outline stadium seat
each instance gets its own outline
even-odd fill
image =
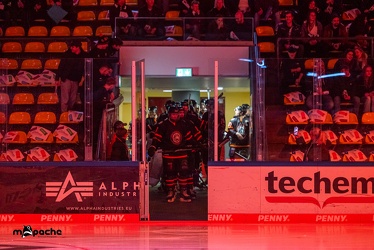
[[[114,5],[114,0],[100,0],[100,6],[110,6]]]
[[[47,52],[52,53],[63,53],[67,51],[68,50],[68,46],[66,42],[53,42],[49,43],[48,47]]]
[[[50,36],[56,37],[57,36],[69,36],[71,35],[70,28],[66,26],[55,26],[51,28]]]
[[[42,64],[41,60],[37,59],[27,59],[23,60],[21,65],[21,69],[25,70],[28,69],[42,69]]]
[[[30,143],[35,144],[49,144],[54,142],[54,138],[52,133],[49,134],[46,140],[36,140],[32,138],[30,138],[30,134],[28,132],[27,137],[28,138],[30,139]]]
[[[279,0],[279,6],[285,6],[289,7],[294,5],[294,0]]]
[[[8,94],[6,93],[0,93],[0,105],[9,104],[10,104],[10,99]]]
[[[4,112],[0,112],[0,124],[5,124],[6,122],[6,116]]]
[[[0,69],[2,69],[15,70],[19,68],[17,60],[13,59],[4,59],[0,60]]]
[[[174,29],[172,33],[166,33],[166,36],[175,37],[182,37],[183,35],[183,28],[180,26],[176,25],[175,24]]]
[[[27,112],[14,112],[10,114],[9,120],[9,124],[31,124],[31,117],[29,113]]]
[[[109,18],[109,14],[108,10],[105,10],[101,11],[98,15],[98,20],[101,21],[107,21],[111,20]]]
[[[64,113],[61,113],[59,120],[59,123],[62,124],[77,124],[80,122],[74,121],[70,121],[68,118],[68,114],[70,113],[66,112],[62,112]]]
[[[59,103],[59,99],[57,93],[42,93],[38,96],[37,103],[38,104],[57,104]]]
[[[327,113],[326,116],[326,117],[325,121],[316,121],[310,120],[310,123],[316,125],[332,125],[333,123],[332,117],[331,114]]]
[[[76,26],[73,31],[73,36],[93,36],[93,31],[91,27],[89,26]]]
[[[5,32],[5,36],[9,37],[13,36],[17,36],[17,37],[21,36],[25,36],[25,29],[21,26],[11,26],[7,28]]]
[[[95,36],[111,36],[113,31],[112,30],[111,26],[101,26],[97,27],[97,28],[95,32]]]
[[[307,59],[306,61],[305,59],[304,66],[307,71],[308,70],[313,70],[314,64],[314,59]]]
[[[275,44],[272,42],[259,42],[258,45],[260,52],[267,53],[274,53],[275,51]]]
[[[338,60],[338,58],[332,58],[334,59],[329,59],[327,65],[327,69],[329,70],[333,70],[335,65]]]
[[[92,21],[96,20],[96,17],[94,12],[92,11],[79,11],[77,15],[77,21]]]
[[[25,132],[23,131],[9,131],[9,133],[8,131],[4,137],[3,142],[3,143],[14,144],[26,144],[27,142],[27,137]]]
[[[80,0],[78,4],[78,6],[97,6],[98,4],[97,0]]]
[[[126,5],[133,6],[137,6],[138,4],[138,0],[126,0],[125,3],[126,1]]]
[[[258,37],[269,36],[274,36],[275,34],[274,29],[270,26],[259,26],[257,27],[256,28],[256,32]]]
[[[44,43],[40,42],[28,42],[25,46],[24,52],[31,53],[44,53],[45,51],[45,47]]]
[[[43,111],[36,113],[34,120],[34,124],[55,124],[57,119],[55,113],[47,111]]]
[[[53,70],[57,70],[59,66],[60,62],[60,59],[49,59],[47,60],[46,61],[44,67],[44,69]]]
[[[349,114],[349,118],[348,121],[343,121],[335,122],[335,124],[340,125],[357,125],[359,124],[358,121],[356,114],[350,112]]]
[[[361,120],[362,124],[366,124],[369,125],[374,124],[374,112],[367,112],[362,115],[362,119]]]
[[[77,133],[71,141],[66,141],[60,140],[60,139],[56,137],[56,144],[78,144],[79,140],[78,139],[78,135]]]
[[[18,53],[22,52],[22,46],[20,42],[5,42],[2,47],[2,52],[5,53]]]
[[[345,134],[346,131],[344,131],[341,135],[340,133],[339,140],[339,144],[346,145],[361,145],[363,142],[364,137],[356,130],[354,133],[358,133],[358,137],[359,136],[363,139],[356,140],[348,139],[353,137],[349,137],[346,135]]]
[[[12,104],[15,105],[31,105],[35,103],[34,96],[30,93],[16,93],[13,98]]]
[[[289,106],[304,105],[305,103],[305,101],[304,100],[299,102],[292,102],[286,97],[284,97],[284,101],[283,99],[284,105]]]
[[[167,11],[165,15],[165,20],[171,21],[174,20],[180,20],[179,14],[180,16],[180,11],[174,10],[169,10],[171,11]]]
[[[48,31],[46,27],[44,26],[33,26],[29,28],[28,32],[28,36],[31,37],[41,37],[48,36]]]

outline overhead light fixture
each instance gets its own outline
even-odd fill
[[[167,93],[171,93],[173,91],[171,90],[163,90],[163,92]]]

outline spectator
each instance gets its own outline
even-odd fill
[[[320,4],[321,13],[320,18],[321,22],[324,26],[328,24],[333,17],[334,13],[342,14],[342,5],[341,0],[323,0]]]
[[[311,141],[310,145],[305,154],[306,160],[307,161],[329,161],[330,159],[329,150],[329,146],[332,144],[326,139],[325,135],[320,128],[316,127],[313,127],[309,133],[311,137]]]
[[[361,12],[366,14],[367,15],[369,20],[373,18],[374,16],[374,4],[372,0],[360,0],[361,4],[360,8]]]
[[[368,66],[368,56],[366,52],[360,47],[359,46],[355,46],[354,49],[354,56],[357,61],[357,70],[356,74],[357,76],[360,75],[363,69],[367,64]]]
[[[290,39],[293,38],[299,38],[301,34],[301,27],[297,24],[294,21],[294,17],[293,12],[289,11],[286,11],[285,16],[285,22],[279,24],[277,29],[277,38],[289,38],[280,40],[279,45],[281,50],[285,50],[287,51],[290,47],[294,47],[297,51],[298,53],[298,57],[302,57],[303,55],[303,47],[302,45],[299,41]]]
[[[363,36],[367,36],[369,32],[369,28],[370,26],[368,23],[367,15],[365,14],[361,14],[357,16],[349,26],[348,33],[349,37]]]
[[[359,77],[355,86],[356,87],[355,91],[355,95],[359,97],[362,101],[364,106],[363,107],[363,113],[370,112],[374,112],[374,79],[372,66],[368,65],[366,65],[363,69],[363,70]]]
[[[227,27],[223,18],[224,17],[218,16],[215,20],[211,21],[211,22],[208,27],[208,30],[206,35],[206,39],[210,41],[225,41],[229,39],[229,31]]]
[[[163,20],[160,20],[160,17],[163,17],[162,10],[156,6],[154,4],[154,0],[146,0],[146,5],[139,9],[138,17],[143,18],[139,20],[139,24],[140,26],[138,30],[138,34],[142,37],[149,36],[154,36],[163,37],[165,34],[165,29],[163,25]]]
[[[231,15],[228,9],[225,7],[224,0],[215,0],[214,8],[213,8],[206,14],[210,17],[215,17],[219,16],[226,17],[230,17]]]
[[[246,19],[242,11],[238,10],[235,15],[235,22],[232,26],[232,28],[230,32],[230,39],[238,41],[239,40],[244,41],[248,41],[252,40],[252,33],[250,20]]]
[[[348,65],[344,65],[341,70],[342,73],[344,73],[344,76],[334,79],[334,86],[332,90],[332,95],[334,102],[334,113],[340,111],[341,107],[341,103],[342,101],[346,102],[350,102],[353,103],[353,112],[358,116],[359,109],[360,103],[360,98],[356,96],[355,95],[354,91],[355,87],[355,79],[351,74],[349,70],[349,66]]]
[[[119,57],[119,53],[118,55],[121,46],[123,45],[123,41],[119,38],[111,38],[109,39],[107,57],[114,57],[118,58]]]
[[[335,50],[336,51],[344,51],[348,46],[347,39],[348,35],[345,27],[341,22],[340,18],[338,14],[333,14],[331,21],[331,23],[326,26],[325,25],[323,37],[326,38],[331,38],[329,39],[324,41],[324,44],[326,44],[326,52],[329,51]]]
[[[300,2],[300,8],[298,22],[300,23],[304,22],[305,18],[306,17],[308,16],[310,11],[315,11],[317,19],[319,18],[320,14],[320,9],[317,5],[316,1],[314,0],[308,0],[310,1]]]
[[[350,73],[355,77],[357,76],[357,72],[359,72],[360,71],[356,58],[354,58],[354,51],[350,49],[349,49],[344,52],[344,57],[338,59],[334,66],[334,70],[338,72],[340,72],[344,65],[348,66],[349,68]]]
[[[275,22],[275,26],[273,27],[277,27],[280,22],[280,14],[278,10],[279,8],[279,1],[277,0],[262,0],[258,1],[255,1],[255,8],[254,23],[255,27],[259,26],[260,24],[260,20],[269,20],[270,16]]]
[[[66,52],[65,57],[61,58],[61,59],[56,76],[56,85],[61,85],[61,112],[65,112],[73,109],[77,98],[79,83],[84,76],[84,72],[85,64],[84,58],[88,57],[88,55],[82,48],[82,42],[74,40],[70,45],[69,51]]]
[[[132,10],[130,6],[126,5],[125,0],[115,0],[113,5],[109,10],[109,14],[111,26],[112,30],[114,31],[115,37],[124,37],[131,38],[135,36],[136,34],[136,29],[134,25],[133,14]],[[119,18],[116,22],[116,18]]]
[[[119,124],[118,121],[114,124],[118,123],[115,125],[113,131],[114,129],[115,134],[112,139],[110,147],[111,148],[111,152],[110,157],[111,161],[129,161],[129,150],[127,144],[128,131],[124,128],[124,124],[123,123]]]
[[[302,92],[304,85],[304,64],[298,59],[296,59],[296,55],[297,51],[295,47],[289,47],[287,53],[289,58],[285,59],[282,60],[281,67],[281,74],[282,74],[281,78],[282,94],[285,94],[296,90]]]
[[[230,13],[237,13],[238,10],[242,12],[243,13],[245,17],[254,17],[255,11],[255,7],[254,0],[236,0],[232,1],[225,1],[225,5],[228,9]]]
[[[191,7],[186,14],[187,19],[185,20],[186,24],[186,32],[187,40],[189,40],[188,37],[192,37],[198,39],[199,41],[201,37],[201,33],[204,32],[204,18],[203,20],[204,15],[201,11],[200,9],[200,5],[199,1],[192,1],[191,3]]]
[[[94,58],[103,58],[107,57],[107,53],[109,44],[109,37],[107,36],[100,36],[97,42],[93,47],[90,52],[91,56]]]
[[[93,75],[93,92],[97,92],[96,91],[104,86],[108,78],[110,78],[112,75],[113,71],[112,67],[108,64],[107,64],[103,63],[105,64],[100,65],[98,69],[94,70]]]
[[[310,93],[306,100],[306,104],[309,109],[322,109],[330,113],[331,115],[334,105],[334,103],[332,98],[330,94],[331,94],[332,85],[330,79],[332,78],[320,78],[322,79],[318,79],[318,83],[316,85],[308,86],[307,92]],[[316,71],[317,76],[320,76],[325,74],[325,65],[323,61],[319,60],[316,66],[317,72]],[[318,103],[320,99],[322,103]]]
[[[321,41],[318,40],[319,37],[322,37],[323,29],[322,24],[317,20],[317,16],[316,11],[313,10],[309,12],[307,20],[303,23],[301,30],[301,38],[305,38],[304,45],[305,51],[304,49],[306,57],[310,57],[312,56],[311,51],[314,50],[316,54],[317,57],[321,57],[322,53],[323,54],[322,50],[323,46],[322,47]]]

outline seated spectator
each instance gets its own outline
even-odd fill
[[[165,34],[165,29],[163,24],[163,20],[159,18],[163,17],[162,10],[156,6],[155,7],[154,0],[146,0],[146,5],[139,9],[138,16],[139,18],[140,16],[139,22],[138,35],[142,37],[148,36],[152,36],[163,37]]]
[[[121,46],[123,45],[123,41],[119,38],[111,38],[109,39],[107,57],[113,57],[117,58],[119,57],[119,53],[118,55]]]
[[[364,67],[369,64],[368,60],[369,60],[367,53],[361,48],[362,47],[356,46],[354,48],[354,56],[357,62],[357,67],[356,76],[360,75]]]
[[[191,37],[198,39],[199,41],[201,37],[201,33],[205,32],[204,31],[204,22],[205,20],[203,19],[204,15],[201,11],[200,9],[200,5],[199,1],[192,1],[191,3],[191,7],[186,14],[187,19],[185,20],[186,26],[185,24],[185,28],[187,39],[188,41],[190,36]]]
[[[300,2],[299,13],[297,20],[298,20],[298,23],[300,23],[304,22],[305,18],[306,17],[308,16],[310,11],[315,11],[318,20],[320,16],[320,9],[317,5],[316,1],[314,0],[309,0],[307,1],[302,1]]]
[[[209,24],[206,36],[206,40],[211,41],[225,41],[229,39],[229,31],[227,27],[223,18],[224,17],[219,16]]]
[[[277,38],[289,38],[280,40],[279,44],[281,51],[284,50],[288,51],[287,50],[291,47],[295,47],[298,51],[298,57],[302,57],[303,55],[303,47],[300,41],[290,39],[293,38],[299,38],[301,34],[301,27],[297,24],[294,21],[294,17],[293,12],[289,11],[286,11],[285,16],[285,22],[279,24],[277,30]]]
[[[215,3],[214,8],[211,9],[207,14],[207,16],[212,17],[222,16],[223,17],[230,17],[231,15],[229,11],[225,6],[224,4],[224,0],[215,0]]]
[[[354,51],[350,49],[349,49],[345,51],[344,54],[343,58],[339,58],[335,64],[334,67],[334,71],[339,72],[341,72],[341,70],[345,65],[349,67],[349,70],[351,74],[355,77],[359,74],[356,73],[360,71],[358,65],[356,58],[354,58]]]
[[[326,49],[325,50],[326,52],[334,50],[337,51],[343,51],[347,49],[348,47],[348,42],[345,38],[349,37],[348,36],[345,26],[342,24],[340,18],[338,14],[333,14],[331,21],[331,23],[325,26],[324,29],[323,37],[326,38],[331,38],[327,40],[324,40],[324,44],[326,45]]]
[[[93,92],[94,92],[104,86],[108,78],[112,76],[113,71],[112,67],[108,64],[104,63],[99,66],[96,66],[93,72]]]
[[[302,42],[304,42],[304,52],[306,57],[312,57],[312,50],[314,50],[317,57],[322,57],[323,53],[322,49],[323,49],[321,42],[321,41],[317,38],[322,37],[323,29],[322,24],[317,20],[317,16],[316,11],[312,10],[313,11],[310,11],[308,15],[307,20],[304,21],[301,28],[301,37],[306,39]]]
[[[374,79],[372,66],[368,65],[366,65],[363,69],[362,73],[359,76],[355,85],[355,95],[359,97],[362,101],[364,105],[363,108],[363,113],[370,112],[374,112]]]
[[[306,100],[306,104],[309,109],[321,109],[326,111],[331,114],[334,106],[333,100],[331,96],[331,91],[332,87],[331,78],[323,78],[318,80],[318,85],[312,84],[306,87],[306,93],[310,95],[308,95]],[[325,64],[321,59],[316,66],[317,70],[316,75],[320,76],[325,74]]]
[[[115,0],[113,5],[109,10],[109,14],[111,26],[112,30],[115,32],[115,36],[122,37],[133,38],[136,34],[136,29],[134,25],[133,14],[132,10],[130,6],[126,5],[125,0]],[[117,17],[121,18],[116,21]]]
[[[103,58],[107,57],[107,52],[109,44],[109,37],[107,36],[101,36],[97,42],[97,43],[93,45],[93,47],[90,52],[91,56],[94,58]]]
[[[345,76],[334,78],[334,85],[332,91],[332,95],[334,102],[334,113],[340,111],[341,107],[341,105],[340,107],[342,101],[347,102],[351,102],[353,105],[353,113],[354,113],[358,116],[360,104],[360,98],[357,96],[355,96],[355,78],[350,74],[349,67],[348,65],[344,65],[341,70],[342,74],[343,72]]]
[[[233,1],[225,1],[225,5],[227,9],[228,7],[229,12],[232,14],[236,13],[238,10],[242,12],[243,13],[245,17],[254,17],[255,11],[255,9],[254,0],[237,0]]]
[[[320,10],[321,8],[320,17],[321,23],[325,26],[329,23],[332,18],[334,13],[342,13],[342,5],[341,0],[324,0],[319,4]]]
[[[289,47],[287,53],[289,57],[290,58],[284,59],[282,60],[281,67],[281,78],[282,94],[284,94],[289,93],[293,91],[297,91],[301,92],[305,89],[303,89],[304,85],[304,65],[302,61],[298,59],[296,59],[297,49],[293,47]]]
[[[235,17],[235,21],[232,26],[230,33],[230,39],[232,40],[239,41],[237,40],[246,41],[252,40],[252,33],[250,20],[246,19],[242,11],[241,12],[240,10],[236,12]]]
[[[274,27],[277,27],[280,22],[279,4],[279,0],[262,0],[258,1],[255,1],[255,9],[254,22],[254,26],[256,27],[260,25],[260,20],[269,20],[269,18],[273,18],[271,19],[274,20]]]

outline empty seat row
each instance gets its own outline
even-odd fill
[[[12,103],[14,105],[30,105],[35,104],[35,102],[33,94],[29,93],[16,93],[13,98]],[[59,103],[59,99],[57,93],[40,93],[37,99],[37,104],[57,104]],[[6,93],[0,93],[0,104],[3,105],[11,104],[9,95]]]
[[[1,60],[0,58],[0,69],[4,69],[13,70],[21,69],[25,70],[29,69],[34,70],[39,70],[43,69],[42,62],[40,59],[26,59],[22,61],[20,69],[18,63],[19,62],[15,59],[11,59]],[[48,69],[53,70],[58,69],[59,63],[60,63],[60,59],[47,59],[44,64],[44,69]]]
[[[42,42],[27,42],[24,47],[24,49],[22,49],[22,44],[19,42],[6,42],[4,43],[3,44],[2,49],[1,49],[3,53],[19,53],[23,52],[28,53],[43,53],[47,51],[47,52],[52,53],[63,53],[67,51],[68,50],[68,46],[66,42],[53,42],[49,43],[47,49],[46,48],[45,44]]]
[[[31,116],[29,112],[20,111],[16,111],[11,113],[8,120],[8,124],[31,124],[32,122]],[[37,112],[34,118],[34,124],[56,124],[57,122],[56,116],[54,112],[48,111],[39,111],[41,112]],[[69,119],[68,116],[68,112],[64,112],[60,115],[59,122],[61,124],[75,124],[79,123],[78,121],[74,121]],[[7,122],[7,118],[4,112],[0,112],[0,124],[6,124]]]
[[[87,26],[83,25],[79,25],[73,28],[73,32],[71,32],[69,27],[65,26],[56,26],[52,27],[50,34],[51,37],[66,36],[93,36],[95,33],[95,36],[106,35],[112,35],[112,31],[111,26],[107,26],[105,25],[97,27],[94,34],[92,27],[87,25]],[[27,36],[30,37],[46,37],[49,33],[47,27],[43,26],[33,26],[28,29]],[[25,28],[21,26],[11,26],[5,29],[5,37],[22,37],[26,36]]]

